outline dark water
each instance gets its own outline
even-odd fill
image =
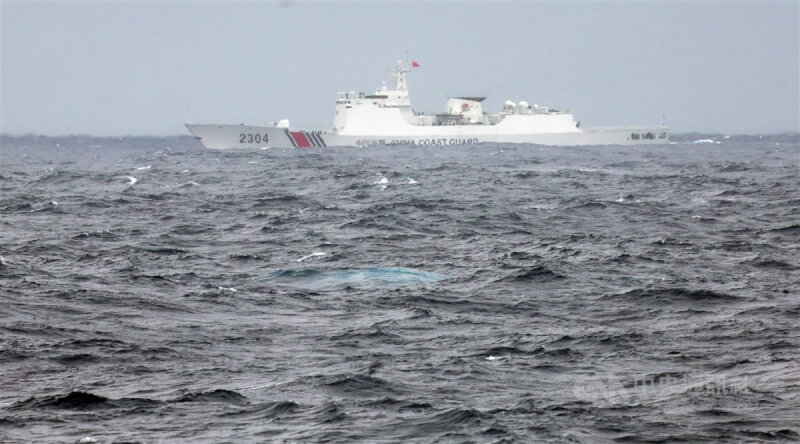
[[[690,143],[703,136],[685,136],[667,146],[567,148],[528,146],[221,151],[202,150],[193,139],[2,138],[0,153],[0,372],[0,441],[241,441],[428,442],[779,441],[800,439],[800,178],[800,136],[715,138],[721,143]]]

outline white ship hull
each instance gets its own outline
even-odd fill
[[[316,131],[278,128],[270,126],[226,125],[206,124],[186,124],[187,129],[206,147],[214,149],[249,149],[265,147],[292,148],[308,148],[333,146],[406,145],[428,146],[469,145],[484,143],[511,143],[562,146],[656,144],[667,142],[668,128],[661,126],[645,126],[610,128],[588,128],[566,133],[504,134],[493,131],[491,127],[469,127],[465,128],[445,127],[437,127],[442,131],[434,131],[429,127],[419,133],[360,135],[334,134],[328,131]]]

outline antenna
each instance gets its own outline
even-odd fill
[[[405,65],[402,60],[398,60],[395,68],[392,72],[392,76],[394,77],[396,83],[395,90],[402,91],[407,90],[406,79],[406,74],[411,71],[409,65],[406,61]],[[406,55],[407,59],[408,57],[407,53]]]

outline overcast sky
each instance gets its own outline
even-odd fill
[[[207,2],[201,3],[17,2],[1,0],[2,54],[0,101],[0,132],[14,134],[185,135],[184,122],[261,124],[288,117],[294,127],[331,128],[337,91],[372,91],[388,78],[388,68],[406,51],[422,65],[408,77],[412,102],[418,111],[441,111],[448,95],[486,95],[489,111],[497,111],[505,100],[567,106],[585,126],[662,123],[662,113],[675,132],[765,133],[800,130],[800,2],[510,2],[479,3],[475,2]]]

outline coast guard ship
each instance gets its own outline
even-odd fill
[[[208,148],[219,149],[274,147],[288,147],[305,148],[333,146],[408,145],[430,146],[467,145],[491,142],[498,143],[522,143],[552,145],[623,145],[668,143],[668,127],[661,125],[646,126],[581,128],[571,113],[565,110],[519,102],[506,101],[501,112],[493,114],[485,112],[482,106],[484,97],[449,97],[443,113],[427,114],[415,112],[410,101],[406,79],[411,68],[420,66],[416,61],[398,61],[393,73],[394,89],[389,89],[384,85],[371,94],[350,92],[340,93],[336,103],[334,126],[329,130],[307,130],[292,128],[286,118],[269,126],[258,126],[226,124],[185,124],[186,128]]]

